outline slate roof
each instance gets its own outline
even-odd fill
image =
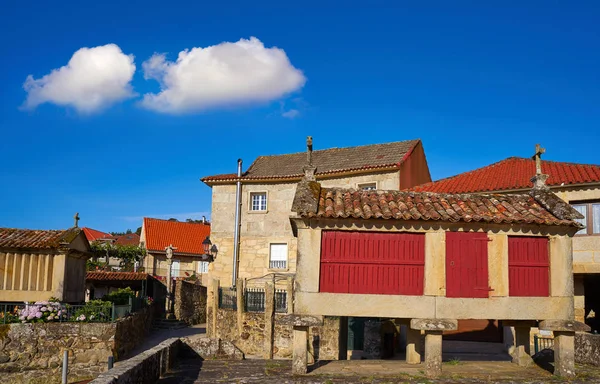
[[[4,228],[0,228],[0,247],[11,248],[51,249],[56,249],[65,243],[69,243],[81,232],[81,228],[72,228],[65,230],[34,230],[26,229]]]
[[[466,193],[528,189],[532,187],[531,179],[536,173],[534,160],[526,158],[510,157],[494,164],[433,182],[411,188],[411,190],[420,191],[455,193]],[[600,165],[590,165],[542,160],[542,173],[550,175],[546,183],[549,186],[571,185],[593,183],[600,183]]]
[[[146,249],[150,251],[158,251],[164,254],[165,248],[171,244],[178,249],[174,251],[174,254],[183,254],[200,255],[204,254],[202,243],[206,237],[210,235],[210,224],[180,222],[150,218],[144,218],[145,244]]]
[[[369,191],[335,188],[320,188],[317,207],[314,211],[305,208],[296,211],[300,217],[315,218],[389,219],[458,222],[511,223],[581,226],[567,215],[562,215],[563,219],[556,216],[532,196],[527,194],[441,194],[424,192],[392,191]],[[575,210],[559,199],[566,208],[566,212],[574,217],[578,217]],[[554,196],[551,192],[545,192]]]
[[[351,147],[316,150],[312,152],[312,161],[316,169],[316,176],[366,170],[370,169],[395,168],[399,167],[406,158],[411,154],[413,149],[421,140],[413,140]],[[307,152],[297,152],[299,153],[258,157],[242,176],[242,180],[272,180],[300,179],[304,174],[303,169],[307,161]],[[221,181],[236,181],[236,173],[203,177],[201,180],[206,183]]]
[[[86,272],[86,280],[107,281],[129,281],[146,280],[150,276],[146,273],[140,272],[120,272],[98,271]]]
[[[87,227],[83,227],[82,229],[88,241],[91,242],[96,240],[101,239],[111,238],[111,234],[89,228]]]

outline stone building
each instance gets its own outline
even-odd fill
[[[208,333],[233,342],[247,354],[282,357],[291,357],[291,325],[284,322],[285,316],[281,313],[273,313],[274,323],[267,313],[244,312],[242,300],[238,305],[237,314],[229,310],[217,310],[218,289],[236,286],[241,297],[244,289],[262,288],[269,282],[274,282],[274,288],[288,292],[288,313],[292,312],[292,284],[296,271],[297,240],[290,222],[292,203],[298,182],[304,175],[304,165],[310,162],[316,178],[323,186],[353,188],[364,190],[380,189],[395,190],[411,187],[431,180],[421,140],[414,140],[354,147],[312,150],[312,139],[308,138],[308,152],[258,157],[246,171],[242,173],[240,160],[238,173],[205,177],[201,180],[212,188],[211,241],[218,246],[218,255],[209,267],[209,278],[218,282],[216,287],[209,286],[209,303],[215,303],[207,309]],[[312,337],[311,352],[324,359],[346,358],[338,346],[340,323],[340,318],[327,318],[311,327]],[[239,194],[239,224],[236,224],[236,204],[237,190]],[[238,280],[243,281],[243,287],[239,287]],[[239,235],[236,242],[236,227]]]
[[[47,300],[54,297],[63,302],[74,303],[83,302],[85,297],[86,260],[91,256],[89,244],[81,228],[74,227],[67,230],[36,230],[5,228],[0,228],[0,302],[25,302]]]
[[[292,208],[291,224],[297,237],[297,259],[293,311],[296,318],[294,329],[293,369],[297,373],[306,373],[308,325],[313,318],[359,316],[391,319],[392,324],[401,324],[407,327],[406,361],[415,365],[421,362],[420,335],[425,334],[425,371],[430,377],[441,374],[442,331],[456,329],[460,319],[497,319],[516,327],[516,345],[512,360],[525,365],[529,357],[529,335],[532,325],[555,332],[555,375],[574,376],[574,331],[585,326],[574,322],[572,237],[582,228],[580,213],[555,195],[543,184],[546,175],[536,174],[536,187],[527,193],[511,194],[450,194],[350,189],[323,186],[308,174],[298,185]],[[385,338],[368,347],[372,355],[379,356],[386,342]]]
[[[541,161],[541,171],[549,176],[546,183],[553,192],[583,214],[585,218],[576,220],[587,227],[577,232],[573,239],[573,266],[575,290],[575,320],[583,322],[587,316],[586,322],[593,328],[600,331],[599,319],[589,318],[595,314],[600,318],[600,260],[600,165],[593,165],[548,161]],[[531,189],[530,175],[535,174],[535,162],[528,158],[511,157],[485,167],[415,187],[414,191],[422,191],[452,193],[523,193]]]
[[[140,238],[140,246],[145,247],[147,252],[142,264],[145,272],[163,278],[168,275],[168,265],[164,249],[170,245],[174,246],[172,269],[172,277],[177,278],[184,278],[194,276],[203,281],[208,271],[208,262],[203,259],[204,252],[202,242],[210,236],[211,226],[207,223],[191,223],[149,218],[144,218]]]

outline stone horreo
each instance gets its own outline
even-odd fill
[[[201,179],[213,188],[211,240],[219,245],[220,253],[209,268],[208,334],[231,341],[247,354],[293,358],[293,372],[302,374],[315,359],[347,359],[350,351],[362,350],[366,358],[388,357],[398,349],[400,329],[404,329],[403,346],[409,364],[424,364],[427,376],[439,376],[442,368],[442,334],[456,330],[460,320],[475,319],[505,322],[517,330],[513,359],[523,364],[529,349],[529,331],[532,326],[555,331],[556,375],[574,375],[574,333],[584,324],[574,323],[572,257],[572,238],[582,227],[580,213],[545,187],[543,174],[534,173],[530,190],[515,194],[458,194],[404,191],[431,180],[420,140],[357,147],[312,151],[312,138],[308,139],[306,153],[260,157],[243,173],[239,161],[237,174],[212,176]]]

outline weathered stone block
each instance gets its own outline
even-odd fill
[[[415,330],[436,331],[453,330],[457,330],[458,326],[458,321],[450,319],[412,319],[410,323],[410,327]]]
[[[277,319],[278,323],[282,325],[286,325],[298,327],[302,327],[319,326],[323,325],[323,317],[302,315],[289,314],[289,315],[282,316]]]
[[[565,320],[544,320],[539,323],[539,329],[542,330],[552,331],[571,332],[589,332],[591,328],[587,325],[583,323],[577,321]]]

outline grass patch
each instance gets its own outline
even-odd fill
[[[458,358],[455,357],[449,360],[450,361],[445,362],[445,364],[452,365],[459,365],[461,362],[462,361]]]

